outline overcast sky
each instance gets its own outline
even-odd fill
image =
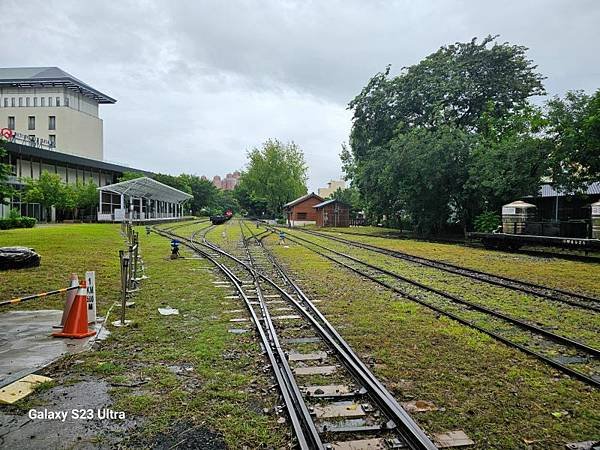
[[[417,62],[444,44],[500,33],[500,40],[524,45],[546,79],[545,86],[550,95],[562,94],[569,89],[582,89],[591,92],[600,87],[600,0],[394,1],[358,0],[322,1],[184,1],[0,0],[3,18],[0,29],[3,45],[1,66],[57,66],[118,100],[114,105],[102,105],[105,159],[138,168],[174,174],[183,172],[211,176],[244,168],[247,150],[270,138],[295,141],[304,151],[309,167],[309,190],[313,190],[342,175],[339,155],[342,143],[348,141],[351,114],[345,107],[372,75],[391,64],[394,71]]]

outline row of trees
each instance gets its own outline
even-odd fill
[[[384,215],[393,222],[409,220],[418,233],[438,233],[453,225],[471,227],[476,217],[487,211],[497,211],[502,204],[522,196],[535,194],[544,179],[563,189],[580,189],[600,175],[600,90],[593,95],[570,91],[564,98],[554,98],[541,107],[530,102],[531,97],[544,94],[543,77],[526,56],[526,47],[496,42],[496,37],[490,36],[482,40],[445,46],[415,65],[404,69],[398,76],[390,76],[390,67],[373,77],[348,107],[354,112],[349,147],[344,147],[341,155],[345,172],[359,192],[368,215],[377,221]]]
[[[176,176],[160,173],[151,176],[157,181],[193,195],[192,199],[184,207],[196,215],[222,214],[224,210],[242,211],[261,217],[276,217],[281,215],[282,205],[306,193],[307,168],[302,151],[293,142],[285,143],[275,140],[268,140],[262,146],[249,151],[247,169],[242,175],[239,184],[234,191],[218,190],[209,180],[195,175],[183,174]],[[41,203],[44,215],[48,220],[52,206],[56,208],[59,216],[76,218],[80,213],[93,214],[98,205],[98,193],[94,182],[71,184],[64,184],[59,175],[43,171],[38,180],[25,180],[26,186],[21,195],[24,202]],[[0,165],[0,195],[4,198],[12,194],[7,183],[10,167],[6,165]],[[117,181],[126,181],[146,175],[134,172],[126,172]],[[4,155],[0,147],[0,158]]]
[[[51,208],[53,205],[62,216],[70,216],[77,220],[80,213],[87,215],[93,215],[98,204],[98,196],[97,185],[91,180],[87,183],[78,182],[75,184],[67,184],[63,183],[60,175],[43,171],[40,175],[39,179],[35,180],[30,179],[26,180],[26,186],[25,190],[22,194],[22,201],[30,203],[40,203],[45,217],[49,221],[51,212]]]

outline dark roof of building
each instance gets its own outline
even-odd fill
[[[86,96],[94,99],[100,103],[116,103],[115,99],[93,88],[87,84],[57,67],[20,67],[18,68],[0,68],[0,85],[6,86],[23,87],[54,86],[63,86],[72,90],[77,91]]]
[[[146,175],[153,175],[153,172],[129,167],[69,154],[9,142],[5,142],[4,144],[9,153],[16,155],[37,158],[50,162],[69,164],[75,166],[87,167],[102,170],[119,173],[130,172],[137,172]]]
[[[320,208],[333,203],[339,203],[340,205],[349,206],[348,204],[337,199],[330,199],[318,204],[313,206],[313,208]]]
[[[549,184],[543,184],[538,194],[542,197],[548,197],[565,196],[574,195],[574,192],[564,192],[560,191],[558,192]],[[596,195],[600,194],[600,182],[594,182],[590,184],[584,194],[591,195]]]
[[[309,199],[314,197],[320,200],[321,201],[323,201],[323,198],[322,198],[313,192],[310,193],[305,195],[283,205],[284,208],[292,207]]]

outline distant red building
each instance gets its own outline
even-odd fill
[[[287,217],[287,222],[289,226],[298,226],[316,223],[317,218],[317,214],[314,206],[323,202],[322,198],[313,192],[292,201],[284,205],[283,209]]]
[[[313,206],[316,212],[316,224],[320,227],[349,227],[350,223],[349,216],[350,206],[336,199],[332,199],[317,204]]]

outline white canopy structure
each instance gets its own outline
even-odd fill
[[[120,221],[128,219],[139,220],[169,219],[183,217],[183,203],[194,197],[191,195],[147,177],[141,177],[134,179],[104,186],[98,188],[100,199],[98,213],[98,221]]]

